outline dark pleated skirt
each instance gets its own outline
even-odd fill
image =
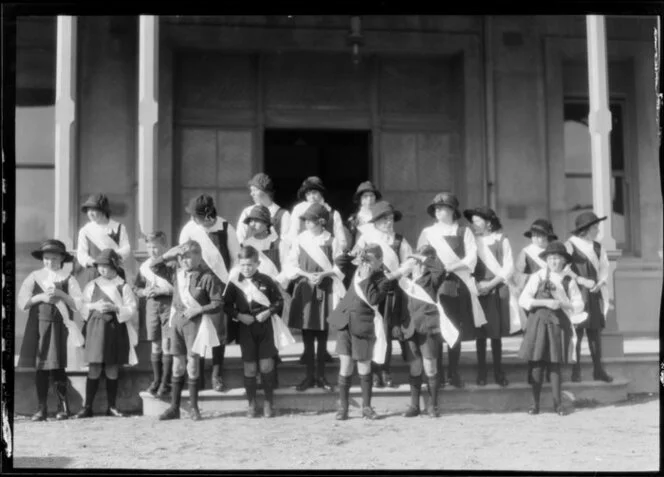
[[[470,292],[464,283],[459,278],[452,276],[443,283],[440,290],[447,290],[439,295],[439,300],[445,312],[450,320],[459,331],[461,341],[470,341],[475,340],[477,336],[473,316]]]
[[[528,315],[527,327],[518,356],[527,361],[542,361],[565,364],[569,355],[572,333],[570,321],[562,310],[555,311],[548,308],[537,308]]]
[[[502,284],[494,288],[488,295],[479,296],[479,300],[486,317],[487,323],[476,331],[478,338],[498,339],[510,335],[509,289],[506,285]]]
[[[578,325],[577,328],[581,329],[602,330],[605,326],[605,318],[603,312],[603,300],[600,292],[594,293],[590,293],[586,287],[579,286],[585,305],[584,311],[588,312],[588,318]]]
[[[127,329],[125,324],[118,321],[114,313],[110,314],[103,314],[95,311],[85,324],[83,329],[83,333],[85,337],[85,362],[92,364],[123,365],[128,364],[129,348],[130,344]]]
[[[332,290],[331,279],[327,278],[318,286],[312,285],[308,280],[301,278],[294,286],[292,299],[289,312],[284,318],[288,327],[296,329],[319,331],[324,330],[328,328],[327,319],[332,310]]]
[[[66,368],[67,362],[67,345],[68,331],[61,319],[55,320],[39,320],[37,313],[30,313],[27,322],[24,336],[19,355],[18,366],[35,368],[41,370],[61,369]]]

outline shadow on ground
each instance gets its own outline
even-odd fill
[[[72,459],[67,457],[50,456],[48,457],[14,457],[13,466],[16,469],[26,468],[43,469],[51,469],[66,468],[72,463]]]

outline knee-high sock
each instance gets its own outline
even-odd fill
[[[199,389],[205,389],[205,358],[200,356],[199,361],[199,369],[198,384]],[[213,348],[213,350],[215,349],[217,348]]]
[[[551,382],[553,398],[554,408],[558,406],[561,402],[561,382],[560,363],[551,363],[549,364]]]
[[[439,382],[445,382],[444,359],[444,346],[442,338],[440,341],[437,358],[437,365],[439,380]]]
[[[273,403],[274,376],[274,369],[267,373],[261,373],[263,382],[263,386],[265,398],[265,400],[271,404]]]
[[[478,368],[478,378],[486,379],[486,373],[487,375],[486,366],[486,352],[487,342],[486,338],[477,338],[476,341],[476,349]]]
[[[249,377],[245,375],[244,379],[244,383],[247,399],[250,405],[254,405],[256,400],[256,396],[257,382],[256,376]],[[263,383],[264,386],[267,383]]]
[[[99,384],[99,378],[93,379],[88,377],[86,380],[86,391],[85,402],[84,406],[91,408],[94,401],[95,396],[97,392]]]
[[[391,330],[388,330],[386,334],[387,344],[384,364],[382,366],[382,370],[386,373],[390,373],[391,369],[392,346],[393,346],[391,335]]]
[[[531,367],[531,385],[533,397],[533,403],[535,407],[539,409],[539,404],[544,372],[544,363],[537,361],[538,362],[530,361]]]
[[[371,405],[372,389],[373,381],[371,373],[364,375],[360,375],[360,379],[362,395],[362,407],[370,407]]]
[[[212,353],[212,364],[213,362],[212,371],[212,376],[213,382],[215,379],[219,380],[222,376],[223,367],[225,355],[225,345],[221,345],[213,348]]]
[[[49,382],[49,371],[45,370],[36,370],[35,382],[37,395],[40,409],[45,409],[47,405],[47,401]]]
[[[420,409],[420,401],[422,378],[421,374],[417,376],[410,376],[409,379],[410,388],[411,404],[412,408]]]
[[[163,354],[162,359],[162,370],[163,368],[162,377],[162,384],[171,383],[172,377],[172,365],[173,359],[172,355]]]
[[[497,381],[503,375],[502,368],[502,341],[499,337],[498,339],[491,339],[492,357],[493,363],[493,367],[494,375]]]
[[[454,347],[448,347],[449,365],[449,372],[450,376],[453,375],[458,375],[458,366],[460,358],[461,350],[461,343],[459,340]]]
[[[192,409],[198,409],[198,379],[190,379],[188,387],[190,396],[189,399],[190,405]]]
[[[594,372],[597,373],[602,371],[601,356],[601,338],[599,330],[593,330],[587,329],[587,336],[590,353],[593,364]]]
[[[116,401],[118,386],[118,379],[110,379],[106,377],[107,402],[109,408],[116,408]]]
[[[171,385],[172,389],[171,393],[171,404],[174,409],[179,409],[181,404],[181,394],[184,384],[185,376],[178,376],[180,377],[173,376],[172,378]]]
[[[308,330],[303,330],[303,336],[304,354],[306,369],[306,374],[307,378],[313,378],[314,376],[315,361],[314,346],[315,340],[314,333]]]
[[[428,377],[428,390],[430,399],[433,407],[437,408],[439,404],[438,400],[439,394],[439,375],[438,373]]]
[[[162,353],[151,353],[151,362],[153,373],[153,383],[160,383],[162,376]]]
[[[585,329],[581,328],[576,329],[577,336],[577,340],[575,352],[576,354],[576,361],[573,366],[574,372],[579,372],[581,364],[581,346],[583,338],[585,333]]]
[[[347,376],[339,375],[338,378],[339,395],[341,408],[343,410],[348,411],[349,405],[349,393],[351,382],[351,376]]]
[[[327,333],[319,332],[316,337],[317,346],[316,355],[316,373],[318,378],[321,379],[325,377],[325,368],[326,360],[325,356],[327,351]]]

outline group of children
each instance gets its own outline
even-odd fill
[[[581,213],[567,243],[558,242],[549,221],[538,218],[524,235],[532,240],[514,260],[510,244],[494,211],[485,206],[461,211],[455,194],[440,192],[425,209],[435,222],[421,231],[415,251],[393,225],[403,217],[369,181],[360,184],[354,198],[358,208],[346,224],[324,199],[326,190],[319,177],[306,178],[298,192],[299,202],[290,213],[273,202],[274,182],[262,172],[248,182],[254,204],[243,210],[237,228],[218,215],[213,199],[204,193],[192,199],[186,210],[191,217],[180,233],[178,245],[169,249],[164,232],[149,233],[146,238],[148,256],[129,285],[124,264],[132,256],[125,227],[112,219],[108,199],[102,194],[91,196],[82,206],[90,221],[79,231],[76,268],[64,266],[75,259],[59,240],[48,240],[32,255],[44,265],[25,279],[18,294],[18,306],[29,314],[18,366],[35,367],[39,409],[32,420],[46,420],[49,373],[60,402],[57,420],[70,417],[65,369],[73,351],[82,348],[88,371],[84,406],[75,417],[93,417],[92,405],[103,371],[108,397],[107,416],[123,416],[116,406],[119,367],[137,363],[138,324],[137,297],[145,300],[145,320],[154,377],[147,391],[158,397],[170,396],[171,405],[159,419],[179,419],[181,394],[187,374],[192,419],[199,420],[198,391],[204,388],[204,358],[212,358],[212,388],[222,393],[226,388],[222,374],[225,346],[234,341],[240,344],[249,417],[259,416],[256,397],[259,384],[264,390],[263,416],[272,417],[280,349],[294,341],[288,329],[301,330],[304,349],[301,359],[306,371],[299,392],[315,386],[331,392],[335,389],[325,375],[329,329],[337,334],[339,420],[348,419],[349,391],[356,362],[362,391],[362,417],[376,419],[371,403],[373,386],[395,386],[390,371],[393,339],[400,340],[403,358],[409,363],[411,401],[403,416],[439,416],[439,392],[445,385],[464,387],[459,368],[462,341],[476,341],[478,386],[487,384],[486,347],[491,342],[494,381],[502,387],[509,384],[501,365],[502,337],[524,332],[519,356],[528,362],[528,378],[533,394],[532,414],[539,413],[539,398],[545,371],[552,384],[555,411],[562,415],[560,366],[573,361],[572,381],[580,381],[580,345],[586,333],[597,380],[612,381],[601,365],[601,336],[608,304],[608,256],[596,240],[601,219],[591,212]],[[420,410],[421,385],[426,380],[429,396],[427,410]],[[443,366],[443,342],[448,346],[447,378]],[[84,324],[81,331],[73,317],[79,312]]]

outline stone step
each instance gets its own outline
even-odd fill
[[[483,386],[469,385],[463,389],[445,388],[440,393],[439,402],[442,413],[467,411],[482,412],[518,412],[527,410],[532,403],[531,387],[525,383],[517,383],[504,388],[494,385]],[[619,379],[611,383],[600,383],[592,381],[586,381],[578,383],[563,383],[564,400],[580,406],[591,403],[610,404],[627,399],[628,379]],[[317,388],[299,392],[292,388],[275,389],[274,408],[283,411],[332,412],[338,408],[338,393],[325,391]],[[202,413],[234,413],[246,410],[247,403],[244,389],[233,389],[223,393],[207,390],[199,392],[199,407]],[[408,385],[402,385],[396,388],[373,389],[372,406],[380,413],[396,413],[403,412],[409,404],[410,389]],[[143,415],[156,417],[170,406],[168,399],[156,398],[146,392],[141,392],[140,397],[143,403]],[[361,390],[359,386],[353,386],[350,391],[352,414],[359,414],[361,403]],[[550,386],[545,385],[542,391],[541,403],[543,410],[552,406]],[[426,386],[422,386],[421,408],[425,410],[428,398]],[[188,391],[183,391],[182,396],[183,408],[188,408]],[[258,390],[258,404],[262,406],[263,392]]]

